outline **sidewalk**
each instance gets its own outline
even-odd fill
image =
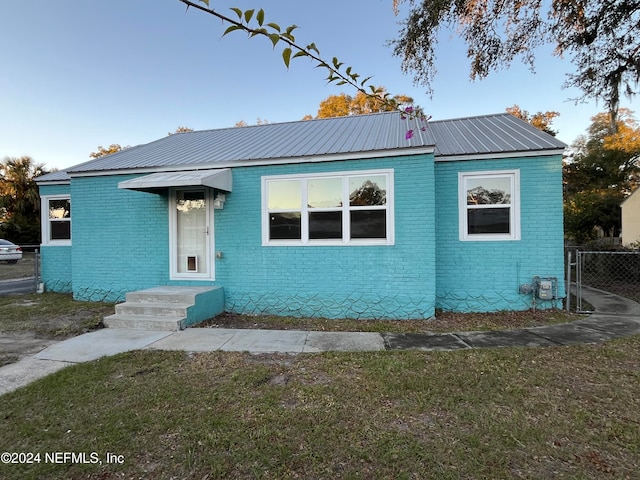
[[[399,350],[445,351],[475,348],[526,347],[540,347],[595,343],[600,343],[611,339],[640,334],[640,304],[600,290],[583,287],[583,295],[597,310],[588,317],[569,323],[512,330],[477,332],[433,333],[318,332],[314,331],[195,328],[176,332],[103,329],[78,336],[50,346],[30,357],[0,368],[0,396],[72,364],[90,361],[106,356],[139,349],[172,350],[196,352],[221,351],[245,351],[255,353],[313,353],[327,351],[366,351]]]

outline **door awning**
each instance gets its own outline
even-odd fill
[[[118,189],[125,189],[152,192],[170,187],[191,186],[205,186],[218,189],[227,192],[231,192],[232,188],[232,174],[231,169],[216,169],[212,170],[199,170],[175,172],[164,172],[151,174],[125,181],[119,182]]]

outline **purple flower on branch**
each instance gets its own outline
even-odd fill
[[[410,140],[413,136],[414,135],[414,131],[411,129],[407,131],[405,137],[406,140]]]

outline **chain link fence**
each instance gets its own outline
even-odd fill
[[[35,292],[40,290],[41,282],[41,258],[39,250],[39,245],[20,245],[22,252],[22,258],[15,263],[4,262],[0,262],[0,282],[3,282],[4,288],[0,288],[0,293],[28,293],[28,291]],[[11,286],[6,286],[9,281]]]
[[[583,304],[582,293],[582,287],[586,286],[600,289],[635,301],[640,303],[640,251],[586,251],[574,250],[568,258],[576,261],[568,260],[568,280],[576,282],[576,309],[580,312],[589,311]]]

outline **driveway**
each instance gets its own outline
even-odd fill
[[[34,277],[27,277],[25,278],[20,278],[0,281],[0,296],[14,294],[19,294],[30,293],[35,292]]]

